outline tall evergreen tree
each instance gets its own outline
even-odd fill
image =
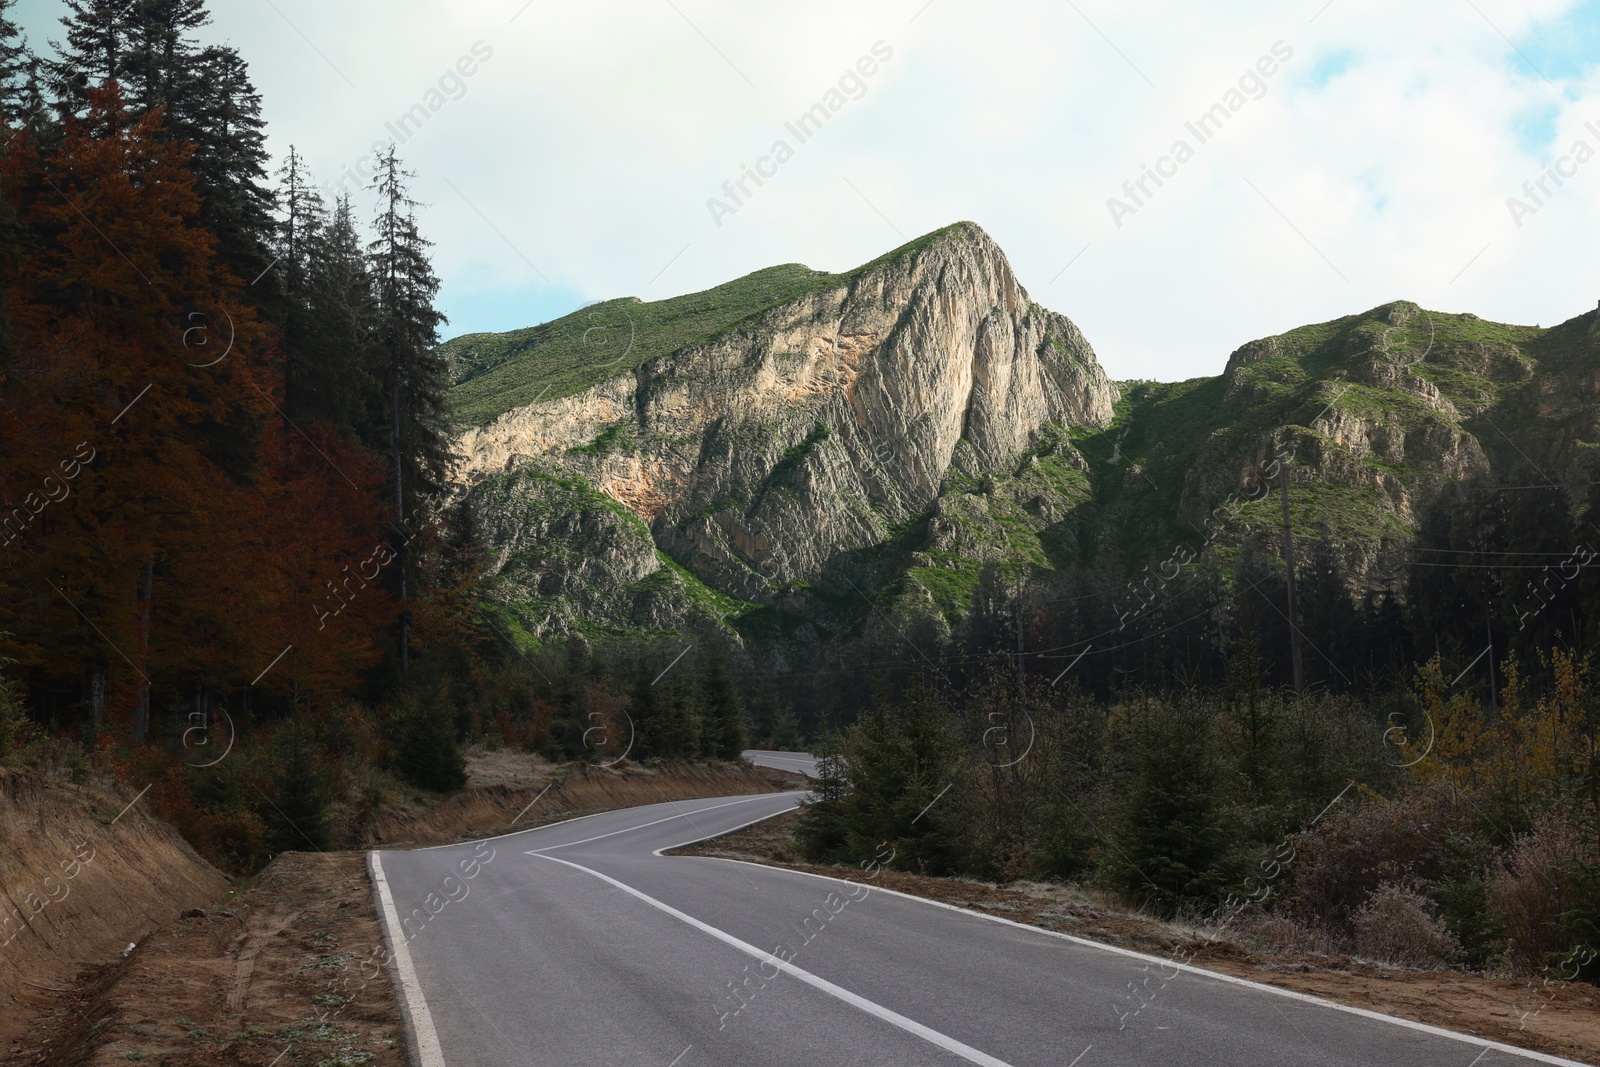
[[[124,74],[131,39],[134,35],[137,0],[65,0],[68,12],[62,19],[66,39],[64,44],[53,40],[49,43],[59,58],[48,65],[48,80],[63,109],[78,115],[88,109],[88,90],[100,88],[110,81],[120,81]]]
[[[219,239],[221,257],[245,282],[258,278],[271,262],[272,196],[267,186],[265,134],[260,98],[237,51],[229,46],[203,46],[194,34],[211,21],[203,0],[67,0],[66,43],[50,42],[60,57],[48,65],[48,79],[65,114],[85,115],[89,91],[117,81],[130,111],[138,116],[163,107],[163,136],[195,146],[188,165],[202,199],[202,221]],[[271,282],[250,292],[257,306],[273,312]]]
[[[205,71],[196,69],[194,61],[198,48],[193,33],[211,21],[203,0],[134,0],[126,12],[122,59],[118,75],[129,107],[141,113],[159,107],[169,107],[190,98],[197,80]],[[187,139],[192,131],[181,128],[181,123],[173,123],[173,134]]]
[[[372,339],[375,298],[362,242],[347,195],[337,199],[310,252],[306,276],[311,314],[309,346],[315,356],[305,369],[305,387],[314,406],[314,416],[331,423],[376,452],[384,452],[389,439],[383,389],[386,366]]]
[[[274,249],[277,259],[277,273],[283,300],[279,324],[280,349],[284,360],[284,412],[290,420],[310,420],[319,418],[316,383],[318,352],[316,323],[321,310],[316,304],[317,293],[311,279],[321,249],[326,209],[318,190],[308,182],[303,159],[293,144],[280,172],[279,218]]]
[[[193,76],[182,81],[166,74],[183,92],[169,104],[169,124],[175,135],[192,140],[196,146],[190,165],[203,200],[202,219],[219,240],[221,256],[250,287],[256,303],[271,312],[272,275],[266,274],[273,260],[267,252],[273,230],[273,197],[268,185],[265,129],[260,96],[249,77],[248,67],[235,49],[225,46],[207,46],[192,57]]]
[[[705,757],[726,760],[738,760],[746,740],[743,705],[737,688],[720,651],[713,649],[702,655],[698,683],[702,715],[702,735],[701,752]]]
[[[633,670],[627,712],[632,722],[635,740],[632,755],[634,759],[641,760],[661,755],[661,735],[663,711],[657,688],[654,684],[655,674],[648,659],[641,657]]]
[[[323,851],[330,846],[327,826],[328,792],[325,773],[317,755],[315,739],[309,726],[299,721],[291,720],[279,730],[272,747],[274,798],[263,806],[261,815],[269,830],[269,838],[273,851]]]
[[[16,0],[0,0],[0,122],[9,125],[30,115],[29,88],[33,62],[22,30],[6,16],[16,4]]]
[[[440,488],[449,453],[445,398],[451,381],[448,361],[438,350],[438,328],[447,320],[433,305],[440,285],[427,254],[432,244],[420,235],[414,216],[419,204],[408,196],[407,181],[415,175],[404,170],[391,143],[372,185],[380,200],[373,241],[369,245],[370,268],[375,290],[374,341],[386,361],[390,432],[389,450],[394,472],[392,494],[397,525],[404,525],[408,511]],[[399,638],[399,669],[403,678],[409,671],[409,619],[402,615]],[[403,552],[399,576],[401,600],[413,582],[408,572],[411,562]]]
[[[1308,560],[1299,568],[1298,589],[1302,633],[1307,644],[1306,665],[1309,676],[1336,690],[1354,684],[1349,652],[1357,622],[1356,610],[1348,588],[1342,560],[1327,528],[1323,526],[1311,547]]]

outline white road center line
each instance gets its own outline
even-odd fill
[[[823,992],[970,1062],[990,1067],[1011,1067],[1007,1063],[849,991],[672,907],[601,872],[540,852],[533,855],[568,866],[606,882],[670,916],[733,947],[743,953],[769,964]]]

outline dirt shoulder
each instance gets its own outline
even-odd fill
[[[792,813],[672,853],[738,859],[860,882],[1107,944],[1140,951],[1342,1003],[1549,1054],[1600,1064],[1600,989],[1585,984],[1488,977],[1451,971],[1417,971],[1383,966],[1350,958],[1270,953],[1110,907],[1105,899],[1077,887],[1028,882],[1002,886],[965,879],[932,877],[880,869],[872,874],[856,868],[812,865],[800,861],[791,837],[797,814]]]
[[[31,1031],[36,1039],[13,1048],[16,1063],[106,1065],[142,1060],[171,1064],[299,1065],[308,1064],[404,1067],[399,1014],[382,960],[381,939],[362,853],[281,854],[250,888],[151,932],[125,960],[88,973]]]
[[[35,780],[28,804],[0,807],[0,867],[7,893],[17,899],[30,871],[55,863],[55,851],[81,862],[65,896],[48,903],[24,938],[0,952],[11,965],[0,979],[7,1044],[0,1056],[6,1063],[94,1065],[146,1060],[169,1065],[227,1064],[242,1067],[390,1067],[404,1064],[402,1023],[387,969],[364,851],[281,854],[258,876],[229,888],[226,878],[189,850],[171,829],[133,809],[114,822],[116,797],[62,795]],[[491,836],[596,812],[673,800],[795,789],[801,780],[782,772],[731,764],[553,768],[534,761],[518,768],[499,767],[499,781],[443,799],[429,809],[386,813],[374,845],[411,848]]]

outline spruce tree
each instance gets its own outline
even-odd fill
[[[309,346],[315,357],[307,368],[307,385],[316,416],[337,426],[374,451],[382,451],[388,439],[383,388],[384,362],[372,339],[375,298],[360,235],[355,222],[348,195],[337,199],[310,255],[307,276],[311,313]]]
[[[1228,835],[1220,805],[1219,782],[1210,740],[1211,724],[1206,707],[1182,697],[1176,705],[1147,700],[1134,726],[1133,781],[1108,866],[1114,883],[1132,897],[1170,917],[1184,904],[1214,898],[1227,883],[1224,867]]]
[[[792,707],[785,705],[778,710],[773,719],[773,728],[771,741],[775,749],[781,751],[798,751],[803,743],[796,715]]]
[[[107,82],[122,80],[136,21],[137,0],[65,0],[68,12],[62,19],[66,38],[65,44],[52,40],[50,45],[60,58],[48,64],[48,80],[63,108],[70,113],[82,113],[88,107],[88,90],[102,88]]]
[[[249,77],[247,65],[235,49],[225,46],[207,46],[192,58],[194,76],[178,83],[184,93],[169,105],[168,124],[175,136],[192,140],[196,147],[189,165],[203,200],[202,219],[218,238],[220,255],[247,284],[258,305],[270,304],[273,288],[272,257],[267,251],[273,230],[273,197],[267,182],[267,154],[260,96]]]
[[[321,247],[326,209],[319,192],[308,182],[303,159],[291,143],[288,157],[280,172],[280,215],[276,236],[277,275],[283,302],[279,323],[279,342],[284,364],[284,412],[291,421],[314,420],[319,417],[317,398],[317,321],[320,311],[311,279]]]
[[[839,738],[829,733],[818,747],[818,762],[811,797],[801,808],[795,836],[804,857],[813,862],[831,862],[843,858],[847,839],[847,818],[844,802],[849,792],[848,765],[840,753]]]
[[[1302,630],[1309,646],[1308,667],[1312,677],[1319,677],[1330,687],[1346,687],[1353,682],[1349,651],[1354,639],[1358,616],[1346,580],[1342,560],[1325,524],[1320,527],[1318,539],[1312,544],[1308,561],[1299,569],[1298,590]]]
[[[655,675],[648,660],[641,657],[634,669],[627,708],[627,712],[633,725],[635,741],[631,756],[637,761],[661,755],[661,737],[663,710],[658,691],[654,683]]]
[[[29,86],[33,63],[24,35],[18,26],[6,16],[16,4],[16,0],[0,0],[0,121],[7,125],[30,117]]]
[[[713,649],[702,656],[698,681],[702,730],[701,754],[708,759],[737,760],[744,748],[746,738],[743,705],[735,683],[719,650]]]
[[[418,787],[438,792],[450,792],[464,787],[467,777],[464,760],[457,746],[456,732],[443,703],[444,693],[437,690],[429,694],[420,694],[412,698],[399,726],[395,756],[397,771],[403,779]]]
[[[272,745],[274,798],[260,812],[269,829],[269,843],[274,852],[290,851],[325,850],[329,845],[326,821],[329,801],[323,769],[317,757],[314,738],[309,727],[303,722],[291,719],[279,730]]]
[[[376,299],[373,326],[374,343],[386,361],[390,457],[393,471],[392,496],[397,524],[403,526],[409,510],[441,487],[449,454],[446,396],[451,381],[448,361],[438,350],[438,328],[447,320],[433,305],[440,285],[427,254],[432,244],[421,236],[414,217],[419,204],[408,196],[406,182],[415,175],[404,170],[391,143],[371,186],[381,202],[368,252]],[[398,651],[400,673],[403,678],[409,671],[409,618],[401,616]],[[411,562],[402,550],[398,575],[400,599],[406,599]]]
[[[142,112],[158,107],[168,107],[190,95],[195,79],[203,73],[195,69],[194,59],[198,49],[193,33],[211,21],[203,0],[136,0],[128,9],[125,25],[125,37],[119,75],[125,96],[131,109]],[[191,131],[173,129],[177,135],[184,136]]]
[[[265,127],[259,95],[238,52],[229,46],[203,46],[194,35],[211,20],[202,0],[67,0],[66,43],[50,42],[60,57],[47,65],[47,78],[64,114],[86,115],[89,91],[117,81],[133,115],[164,107],[164,137],[195,146],[187,165],[202,199],[202,220],[218,239],[221,258],[247,283],[259,277],[273,261],[266,252],[273,229],[271,191],[267,188]],[[268,279],[250,293],[259,307],[272,304],[272,283]]]
[[[660,727],[657,733],[658,741],[656,755],[664,758],[691,759],[698,755],[700,731],[698,709],[693,688],[685,682],[684,676],[674,671],[656,684],[661,702]]]

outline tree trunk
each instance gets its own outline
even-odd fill
[[[140,592],[141,670],[148,670],[150,643],[151,602],[153,595],[153,561],[147,561],[144,566]],[[151,688],[147,675],[143,680],[132,726],[132,740],[134,744],[143,744],[147,736],[150,718]]]
[[[91,670],[87,682],[89,704],[93,739],[97,742],[103,728],[104,719],[105,671],[102,666],[97,666]]]
[[[403,463],[401,448],[400,373],[398,353],[393,356],[391,366],[392,388],[392,436],[395,470],[394,474],[396,510],[396,525],[404,530]],[[400,619],[399,646],[399,664],[402,681],[408,676],[408,643],[409,611],[403,608]],[[407,596],[405,545],[404,541],[398,549],[399,581],[400,598],[403,604]]]

